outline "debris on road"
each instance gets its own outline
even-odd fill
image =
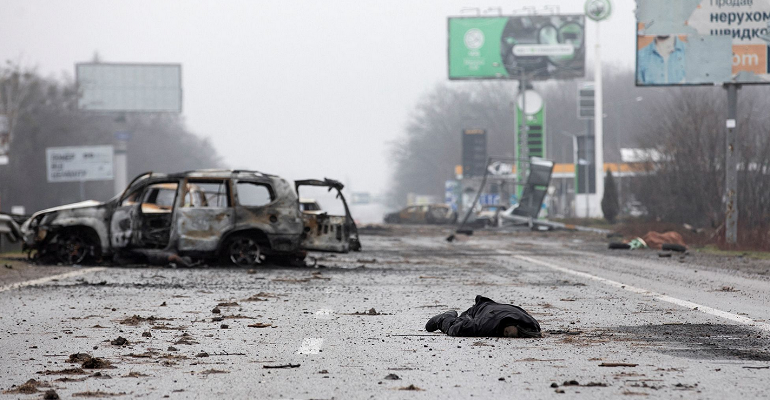
[[[142,337],[152,337],[152,335],[150,331],[146,331],[142,333]]]
[[[414,385],[415,384],[411,384],[408,386],[399,388],[399,390],[418,391],[422,391],[425,389],[422,389]]]
[[[111,397],[122,396],[126,394],[125,392],[117,393],[113,393],[105,392],[97,390],[98,391],[90,391],[74,393],[73,392],[72,397],[98,398]]]
[[[377,312],[375,308],[372,308],[365,312],[359,312],[357,311],[353,313],[349,314],[350,315],[368,315],[372,316],[383,315],[388,315],[388,314]]]
[[[129,344],[129,341],[121,336],[120,336],[115,339],[114,339],[110,342],[112,345],[119,346],[124,346]]]
[[[261,323],[253,323],[255,324],[251,324],[247,325],[247,327],[258,328],[262,328],[271,327],[272,325],[273,324]]]
[[[300,367],[300,364],[293,364],[289,363],[291,364],[271,365],[263,365],[264,370],[265,369],[279,369],[292,368],[296,368]]]
[[[60,398],[57,393],[54,389],[49,389],[44,393],[43,398],[45,400],[59,400]]]
[[[49,387],[52,385],[42,382],[40,382],[34,379],[30,379],[26,382],[18,386],[14,385],[9,389],[2,392],[5,394],[30,394],[37,393],[39,387]]]
[[[133,315],[132,317],[128,317],[118,322],[124,325],[136,326],[144,322],[153,322],[163,320],[171,320],[168,318],[163,318],[152,316],[146,317],[142,317],[138,315]]]
[[[215,314],[220,314],[221,312],[221,310],[217,307],[216,307],[210,311]]]
[[[197,354],[196,357],[201,358],[205,357],[209,357],[209,354],[206,352],[201,352]]]
[[[108,361],[98,357],[94,357],[87,360],[82,363],[81,367],[85,369],[101,369],[116,368]]]
[[[390,374],[389,374],[383,379],[390,380],[398,380],[402,379],[397,375],[392,373]]]
[[[601,367],[634,367],[638,366],[638,364],[628,363],[608,363],[604,362],[598,365]]]

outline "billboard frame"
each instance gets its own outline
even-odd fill
[[[770,81],[765,82],[749,81],[744,82],[738,81],[714,82],[675,84],[651,84],[639,85],[637,79],[639,63],[638,62],[639,42],[638,38],[639,26],[639,21],[635,16],[634,21],[635,55],[634,72],[634,83],[635,87],[698,87],[707,86],[726,87],[730,85],[769,85]],[[768,63],[770,63],[770,42],[768,45]],[[634,0],[637,11],[638,9],[638,4],[640,0]]]
[[[78,91],[78,98],[77,109],[82,112],[110,114],[133,114],[137,113],[158,114],[172,113],[173,114],[181,114],[184,108],[184,104],[183,100],[184,96],[182,63],[153,63],[131,62],[103,62],[81,62],[75,63],[75,80]],[[81,91],[79,65],[94,65],[117,66],[137,66],[162,67],[177,66],[179,69],[179,78],[178,82],[179,92],[179,109],[172,111],[159,111],[137,110],[104,110],[81,108],[80,100]]]
[[[472,16],[464,15],[447,17],[447,38],[446,47],[447,61],[446,66],[447,76],[449,80],[462,81],[502,81],[521,80],[525,75],[529,81],[539,80],[537,81],[545,81],[553,79],[562,80],[568,80],[585,78],[587,55],[585,14],[575,13],[570,14],[528,15],[510,15],[488,16]],[[582,67],[579,76],[571,77],[555,77],[550,75],[546,78],[540,79],[533,77],[532,71],[505,76],[495,77],[452,77],[450,67],[451,53],[450,38],[451,30],[450,26],[451,20],[490,18],[510,18],[533,17],[551,17],[555,16],[564,17],[582,17],[583,40],[581,45],[583,58]]]

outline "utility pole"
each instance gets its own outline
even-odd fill
[[[526,175],[524,169],[526,164],[520,160],[528,161],[529,160],[528,145],[527,119],[526,106],[526,98],[527,82],[525,70],[526,69],[522,68],[519,83],[519,91],[522,99],[521,110],[521,119],[519,122],[520,127],[519,142],[518,141],[519,151],[517,157],[520,161],[517,164],[517,177],[518,183],[522,183],[524,180]],[[516,189],[517,197],[520,195]]]
[[[596,32],[594,76],[595,94],[594,122],[595,168],[595,199],[592,205],[597,209],[595,212],[597,216],[601,216],[601,201],[603,197],[604,191],[603,169],[604,165],[603,152],[604,145],[603,138],[603,117],[602,74],[602,65],[600,53],[600,22],[596,20]]]
[[[737,183],[738,179],[737,168],[738,155],[735,147],[736,139],[737,117],[737,93],[740,85],[733,83],[728,83],[726,88],[728,96],[728,114],[726,122],[725,147],[725,222],[725,240],[728,245],[733,246],[737,244],[738,206],[737,189]]]
[[[603,121],[602,76],[602,66],[600,50],[600,22],[606,19],[611,15],[612,7],[610,0],[586,0],[585,7],[586,16],[595,21],[596,31],[595,45],[594,64],[595,105],[594,112],[594,127],[595,153],[594,155],[596,164],[595,177],[595,184],[596,192],[594,198],[593,204],[596,209],[596,216],[601,215],[601,202],[604,192],[604,185],[603,174],[604,170],[603,147]]]

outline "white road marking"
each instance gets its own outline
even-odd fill
[[[297,352],[297,354],[317,354],[321,352],[321,348],[323,344],[324,340],[323,338],[305,338]]]
[[[588,279],[597,281],[604,284],[662,301],[705,313],[711,315],[754,327],[763,331],[770,332],[770,324],[755,321],[747,317],[724,311],[692,302],[680,299],[645,289],[636,287],[590,274],[562,267],[526,256],[516,255],[515,257],[519,259],[544,266],[562,272]]]
[[[96,268],[87,268],[65,273],[32,280],[12,284],[0,287],[0,292],[22,288],[23,287],[37,285],[47,283],[56,280],[60,280],[74,277],[90,273],[102,271],[107,268],[98,267]]]
[[[321,309],[317,311],[316,310],[315,315],[314,315],[316,319],[331,319],[332,315],[334,311],[330,309]]]

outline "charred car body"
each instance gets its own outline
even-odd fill
[[[35,256],[53,258],[65,264],[77,264],[89,258],[98,259],[111,256],[116,259],[143,257],[147,260],[186,257],[209,259],[217,258],[237,265],[246,266],[258,263],[266,256],[300,259],[309,251],[347,252],[361,250],[357,230],[341,191],[343,187],[341,183],[330,179],[297,181],[294,186],[281,177],[253,171],[203,170],[166,175],[147,172],[135,178],[122,194],[104,203],[90,201],[63,206],[37,212],[21,226],[25,239],[25,249]],[[305,213],[300,210],[298,192],[302,186],[321,186],[338,192],[338,197],[344,204],[345,216],[336,216],[325,213]]]
[[[389,223],[404,223],[427,224],[452,224],[456,222],[457,218],[457,214],[450,206],[443,204],[430,204],[428,205],[419,205],[409,206],[399,211],[385,215],[384,222]]]

